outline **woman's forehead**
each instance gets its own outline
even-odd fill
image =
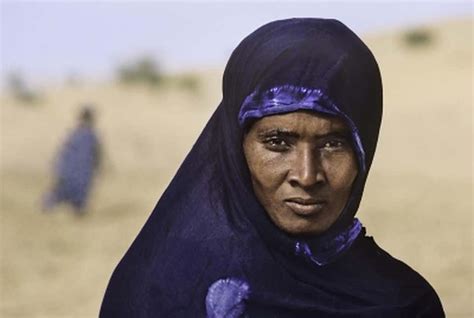
[[[332,133],[344,133],[349,131],[349,129],[342,119],[332,116],[310,111],[297,111],[289,113],[273,115],[264,117],[256,121],[253,125],[251,129],[258,133],[265,133],[273,130],[278,131],[284,131],[309,134],[314,135],[324,135]]]

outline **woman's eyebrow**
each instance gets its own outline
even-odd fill
[[[280,128],[276,128],[274,129],[263,129],[257,132],[258,136],[262,138],[268,137],[271,136],[278,136],[293,137],[297,137],[301,136],[297,133],[293,131],[286,129]]]
[[[259,138],[266,138],[271,136],[284,137],[291,137],[296,138],[301,137],[299,133],[286,128],[274,128],[266,129],[264,128],[256,132]],[[320,138],[336,137],[337,138],[350,138],[350,131],[345,128],[340,128],[316,134],[312,137],[319,139]]]
[[[322,134],[315,135],[316,138],[326,138],[330,137],[341,138],[350,138],[351,136],[351,132],[345,129],[341,129],[343,130],[332,131]]]

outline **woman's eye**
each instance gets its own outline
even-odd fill
[[[287,149],[289,146],[289,145],[284,139],[280,138],[272,138],[265,140],[265,143],[270,149],[275,150],[279,150],[279,151]]]
[[[331,150],[337,150],[342,148],[345,146],[345,142],[340,140],[329,140],[331,141],[326,141],[323,146],[324,149]]]

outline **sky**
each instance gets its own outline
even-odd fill
[[[325,2],[319,1],[291,2],[287,1],[209,2],[187,1],[181,2],[133,1],[59,1],[49,2],[39,1],[11,1],[1,0],[1,75],[2,87],[6,75],[17,71],[30,81],[53,81],[63,79],[73,74],[86,79],[110,79],[119,66],[143,56],[152,56],[165,71],[178,71],[211,67],[223,67],[231,52],[244,37],[260,26],[273,20],[294,17],[323,17],[339,19],[360,35],[459,17],[473,16],[473,3],[469,1],[458,2],[454,1],[337,1]]]

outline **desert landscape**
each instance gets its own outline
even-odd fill
[[[0,258],[1,273],[0,317],[96,317],[108,280],[114,268],[138,232],[212,113],[220,101],[222,68],[192,73],[198,80],[198,87],[188,91],[173,85],[155,88],[144,85],[128,85],[117,83],[80,83],[47,87],[37,102],[27,104],[4,92],[1,97],[1,209]],[[420,272],[438,292],[448,317],[474,317],[473,298],[472,140],[473,78],[473,20],[466,19],[366,35],[365,39],[379,62],[384,84],[384,115],[378,148],[358,216],[379,245]],[[74,125],[80,105],[85,102],[95,103],[97,111],[97,128],[104,147],[103,167],[96,180],[87,214],[82,217],[75,216],[65,205],[50,213],[41,212],[41,198],[51,185],[52,163],[58,148]]]

